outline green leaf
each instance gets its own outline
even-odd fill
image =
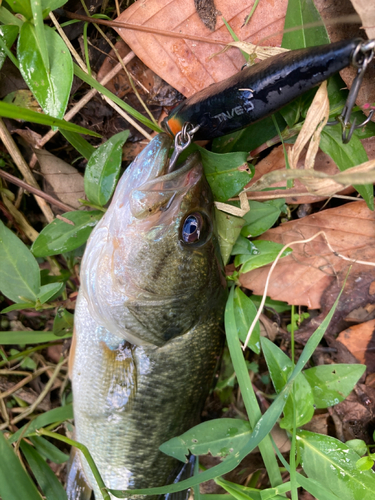
[[[368,456],[367,456],[359,459],[358,460],[356,463],[356,468],[360,471],[367,471],[371,469],[374,465],[374,460],[372,459]]]
[[[247,254],[243,255],[236,255],[234,262],[235,266],[238,267],[242,265],[240,272],[242,274],[271,263],[273,262],[284,245],[269,241],[261,240],[256,240],[254,243],[258,252],[257,254],[253,253],[252,255]],[[283,252],[282,257],[289,255],[293,251],[289,248]]]
[[[257,309],[251,300],[242,292],[240,288],[236,288],[234,295],[233,304],[236,324],[240,340],[245,344],[249,329],[257,313]],[[258,320],[248,343],[248,347],[252,349],[256,354],[260,354],[260,326]]]
[[[96,225],[103,215],[102,211],[74,211],[63,214],[63,217],[73,222],[73,225],[67,223],[60,219],[56,219],[46,226],[39,235],[32,245],[31,250],[36,257],[44,257],[58,254],[70,251],[79,247],[85,243]]]
[[[278,313],[280,313],[291,310],[291,306],[289,305],[285,302],[274,300],[267,297],[266,300],[265,304],[265,308],[269,308],[272,309]],[[261,296],[256,295],[252,295],[251,298],[252,301],[257,308],[259,308],[263,297]]]
[[[289,396],[284,409],[284,417],[280,423],[281,427],[289,430],[293,428],[293,398],[296,412],[296,423],[297,427],[301,426],[310,421],[314,413],[314,402],[311,388],[302,373],[297,376],[293,386],[293,393]],[[262,337],[261,342],[262,348],[273,384],[278,394],[284,387],[293,368],[292,360],[278,347],[268,339]]]
[[[66,420],[73,419],[73,409],[72,404],[68,404],[68,405],[61,407],[56,408],[43,413],[30,422],[26,424],[8,439],[9,443],[17,442],[21,437],[26,437],[34,433],[38,429],[42,428],[49,425],[62,422]]]
[[[278,219],[285,205],[285,199],[281,199],[277,200],[273,200],[268,202],[263,202],[249,201],[250,211],[245,214],[244,218],[246,222],[241,232],[241,235],[246,237],[248,236],[255,237],[260,235],[273,226]]]
[[[41,497],[35,485],[22,466],[20,460],[14,452],[12,447],[5,438],[2,432],[0,432],[0,455],[1,459],[0,476],[0,495],[3,500],[41,500]]]
[[[13,12],[21,14],[27,19],[30,20],[32,19],[32,12],[30,2],[30,0],[5,0]]]
[[[37,296],[37,300],[38,300],[40,304],[43,304],[58,297],[62,292],[65,285],[64,283],[50,283],[52,284],[47,284],[40,287],[40,290]]]
[[[101,137],[97,133],[74,124],[60,119],[17,106],[13,104],[0,101],[0,116],[20,120],[41,124],[53,127],[57,127],[61,129],[89,135],[96,137]]]
[[[282,48],[295,49],[303,48],[330,43],[327,32],[320,16],[312,0],[289,0],[285,19],[284,32],[282,43]],[[312,23],[314,27],[304,27]]]
[[[213,140],[212,152],[218,153],[241,152],[245,151],[250,152],[278,135],[272,117],[268,117],[241,130]],[[285,121],[280,113],[275,113],[275,117],[280,130],[284,129],[286,125]]]
[[[44,438],[40,436],[33,436],[29,438],[32,443],[35,447],[41,456],[42,455],[45,459],[48,459],[55,463],[59,464],[64,463],[69,460],[69,455],[63,452],[53,444]]]
[[[122,148],[129,135],[129,131],[127,130],[115,135],[99,147],[91,156],[86,167],[84,181],[85,192],[90,202],[96,205],[103,206],[108,202],[116,186],[120,171],[122,160]]]
[[[239,235],[244,223],[244,219],[237,217],[231,215],[223,212],[215,208],[215,218],[217,230],[217,234],[221,253],[224,265],[227,264],[231,254],[232,249]]]
[[[5,44],[10,49],[16,39],[19,31],[19,27],[12,25],[5,25],[1,26],[0,27],[0,37],[1,39]],[[6,54],[4,50],[0,47],[0,69],[1,69],[4,63],[6,58]]]
[[[215,200],[224,202],[230,198],[237,195],[252,178],[252,175],[246,161],[248,154],[245,152],[240,152],[221,154],[213,153],[203,148],[199,147],[201,155],[205,175],[213,193]]]
[[[63,487],[50,467],[35,449],[35,448],[24,441],[22,441],[20,447],[41,489],[47,500],[67,500],[67,495]]]
[[[13,15],[10,11],[2,6],[0,8],[0,22],[4,24],[5,25],[11,25],[18,26],[18,28],[21,28],[23,24],[23,21],[17,17]]]
[[[242,485],[233,483],[225,480],[221,478],[218,478],[214,480],[216,483],[238,500],[262,500],[261,491],[253,488],[246,487]]]
[[[95,150],[95,148],[79,134],[75,132],[65,131],[62,130],[61,133],[70,144],[83,156],[88,160],[91,156]]]
[[[46,11],[50,12],[55,10],[67,3],[66,0],[43,0],[41,1],[43,12]]]
[[[79,78],[102,94],[109,98],[141,123],[146,126],[159,133],[164,131],[160,127],[127,104],[121,99],[111,92],[105,87],[98,82],[93,78],[82,70],[74,63],[74,74]]]
[[[297,441],[301,451],[302,466],[308,477],[314,479],[324,486],[327,490],[332,492],[340,498],[347,500],[373,500],[375,488],[375,474],[371,471],[361,471],[356,468],[356,464],[358,460],[358,455],[345,444],[334,438],[306,431],[297,431]]]
[[[342,139],[342,131],[340,125],[327,127],[322,131],[320,143],[320,148],[334,160],[340,171],[344,171],[369,160],[364,148],[358,137],[354,135],[353,136],[348,144],[343,144]],[[372,184],[367,184],[365,185],[353,185],[353,186],[363,198],[370,210],[374,210],[374,203],[373,188]]]
[[[36,306],[36,302],[22,302],[20,303],[14,304],[10,306],[9,306],[1,311],[0,314],[4,314],[15,310],[21,310],[30,308],[34,309]]]
[[[172,439],[161,445],[159,449],[164,453],[184,462],[186,461],[186,457],[190,452],[195,455],[205,455],[209,453],[213,456],[225,457],[234,451],[240,448],[243,441],[249,438],[251,434],[251,430],[249,422],[243,420],[222,418],[201,423],[179,436]]]
[[[35,302],[40,286],[40,275],[38,263],[32,254],[21,240],[0,221],[0,289],[3,294],[14,302],[18,303],[25,302],[25,299]]]
[[[365,442],[363,440],[359,439],[351,439],[353,440],[346,441],[346,445],[351,449],[354,451],[361,457],[367,453],[367,446]]]
[[[344,400],[353,389],[355,385],[361,377],[366,369],[366,365],[356,364],[334,364],[332,365],[321,365],[305,370],[304,374],[312,389],[314,398],[314,403],[317,408],[325,408],[333,406]]]
[[[48,53],[49,68],[45,65],[35,28],[29,23],[24,23],[21,29],[17,51],[20,67],[21,74],[45,113],[57,118],[63,118],[69,97],[73,78],[73,63],[69,52],[65,44],[61,38],[53,29],[43,25],[47,45]]]
[[[60,307],[57,311],[55,317],[53,325],[53,333],[58,337],[64,336],[73,332],[74,319],[74,315],[70,313],[64,308]]]
[[[38,331],[0,331],[0,345],[17,345],[38,344],[42,344],[51,341],[61,340],[61,337],[57,337],[54,333],[50,332]],[[70,338],[72,335],[67,335],[62,338]]]
[[[50,65],[47,46],[43,20],[41,0],[31,0],[30,3],[33,16],[33,22],[35,29],[35,39],[38,49],[40,55],[47,73],[51,72],[50,71]]]

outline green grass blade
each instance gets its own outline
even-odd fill
[[[18,345],[39,344],[69,338],[71,337],[71,333],[67,335],[58,337],[52,333],[54,332],[36,331],[0,331],[0,345]]]
[[[42,457],[39,454],[35,448],[24,441],[22,441],[20,447],[42,491],[45,496],[46,500],[67,500],[67,496],[63,487],[52,470]]]
[[[14,452],[12,447],[0,431],[0,455],[1,459],[0,466],[0,495],[3,500],[41,500],[41,497],[35,485],[22,466],[18,457]]]

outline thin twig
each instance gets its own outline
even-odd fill
[[[145,32],[150,34],[154,34],[171,38],[177,38],[186,39],[194,41],[203,42],[211,44],[225,46],[227,42],[209,38],[205,37],[201,37],[184,33],[162,30],[148,26],[144,26],[127,23],[116,21],[108,21],[100,19],[90,17],[66,11],[64,11],[64,15],[69,19],[80,20],[93,23],[100,24],[114,28],[121,28],[136,31],[140,31]]]
[[[0,169],[0,176],[9,182],[10,182],[39,197],[58,207],[66,212],[74,211],[75,209],[64,203],[45,193],[38,188],[34,187],[12,175]],[[50,222],[54,219],[54,215]]]
[[[6,391],[2,393],[0,393],[0,399],[3,399],[10,396],[15,392],[31,381],[38,377],[40,375],[49,369],[50,369],[50,366],[46,367],[43,367],[30,374],[22,380]]]
[[[16,144],[4,123],[0,117],[0,138],[3,142],[6,148],[28,184],[39,190],[39,186],[32,173],[29,167],[21,154]],[[35,198],[39,206],[46,218],[49,223],[54,219],[54,215],[51,209],[43,197],[42,198],[38,192],[38,197],[34,191]]]

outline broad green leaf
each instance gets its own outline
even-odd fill
[[[356,468],[360,471],[367,471],[371,469],[374,465],[374,460],[369,457],[368,455],[357,460],[356,464]]]
[[[215,218],[217,230],[217,234],[221,253],[224,265],[227,264],[231,254],[232,249],[239,235],[245,221],[242,218],[233,216],[229,214],[223,212],[215,208]]]
[[[5,25],[11,25],[18,26],[18,28],[21,28],[23,24],[23,21],[17,17],[13,15],[10,11],[2,6],[0,8],[0,22],[4,24]]]
[[[25,302],[25,299],[35,302],[38,293],[40,288],[40,275],[38,263],[32,254],[21,240],[0,221],[0,289],[3,294],[14,302],[18,303]]]
[[[83,156],[88,160],[91,156],[95,150],[95,148],[79,134],[75,132],[65,131],[62,130],[61,133],[70,144]]]
[[[62,485],[57,478],[55,474],[45,460],[43,459],[35,448],[24,441],[22,441],[20,447],[42,491],[45,496],[46,500],[67,500],[67,495]]]
[[[38,300],[40,304],[43,304],[58,297],[62,292],[65,285],[64,283],[50,283],[52,284],[47,284],[40,287],[40,290],[37,296],[37,300]]]
[[[254,243],[258,251],[258,254],[248,255],[236,255],[234,263],[236,267],[242,266],[240,272],[245,273],[273,262],[284,245],[269,241],[261,240],[256,240]],[[283,252],[282,257],[289,255],[292,251],[292,250],[288,248]]]
[[[15,310],[21,310],[30,308],[34,309],[36,306],[36,302],[22,302],[20,303],[10,305],[12,306],[7,307],[0,312],[0,314],[4,314]]]
[[[22,76],[38,101],[44,112],[56,118],[63,118],[69,97],[73,78],[73,69],[71,56],[65,44],[59,35],[51,28],[44,24],[44,29],[48,52],[49,69],[44,62],[34,26],[27,22],[22,26],[19,38],[17,52]]]
[[[248,334],[249,329],[257,313],[257,309],[249,297],[248,297],[237,287],[235,291],[233,302],[236,324],[240,340],[244,343]],[[256,354],[260,354],[260,326],[258,320],[251,336],[248,345]]]
[[[44,458],[48,459],[57,464],[64,463],[69,459],[69,455],[63,452],[58,448],[50,442],[41,436],[31,436],[33,437],[28,437],[37,450]]]
[[[282,48],[295,49],[303,48],[330,43],[327,32],[319,14],[314,4],[313,0],[289,0],[285,19],[284,32],[282,43]],[[307,26],[313,24],[312,28]]]
[[[293,387],[293,392],[289,397],[284,408],[284,417],[281,421],[280,426],[289,430],[293,428],[293,396],[295,406],[297,427],[301,426],[310,421],[314,412],[314,402],[311,389],[303,374],[299,374],[296,378]],[[281,391],[285,385],[293,368],[291,359],[278,347],[268,339],[261,337],[261,343],[263,352],[269,371],[272,381],[277,393]]]
[[[225,457],[234,451],[239,449],[244,440],[250,438],[251,430],[249,422],[243,420],[223,418],[204,422],[196,426],[179,436],[172,439],[161,445],[159,449],[166,454],[176,458],[182,462],[186,462],[186,457],[190,452],[195,455],[205,455],[209,453],[213,456]]]
[[[67,3],[66,0],[41,0],[41,3],[43,11],[49,11],[47,12],[53,11],[57,9]]]
[[[326,408],[337,404],[345,399],[353,389],[355,385],[363,374],[366,369],[366,365],[356,364],[334,364],[332,365],[321,365],[305,370],[304,374],[312,389],[314,397],[314,403],[317,408]]]
[[[265,304],[265,308],[268,308],[272,310],[272,309],[278,313],[280,313],[291,310],[291,306],[289,305],[285,302],[274,300],[267,297],[266,300]],[[262,300],[262,296],[254,295],[252,295],[251,298],[252,301],[257,308],[259,308]]]
[[[248,154],[243,152],[220,154],[213,153],[203,148],[199,147],[201,155],[205,175],[213,193],[215,200],[225,202],[230,198],[237,195],[252,178],[252,175],[246,161]]]
[[[334,160],[340,171],[344,171],[369,160],[368,159],[365,149],[359,139],[354,135],[352,136],[351,141],[347,144],[343,144],[342,139],[342,131],[340,125],[327,127],[322,131],[320,143],[320,148]],[[374,210],[374,201],[373,188],[372,184],[367,184],[365,185],[353,185],[353,186],[363,198],[370,210]]]
[[[254,243],[250,240],[241,235],[237,238],[235,245],[233,247],[232,251],[232,255],[259,255],[259,251]]]
[[[139,121],[139,122],[157,132],[164,132],[160,127],[127,104],[121,99],[111,92],[105,87],[98,82],[93,78],[82,70],[74,63],[74,74],[89,85],[97,90],[103,95],[108,97],[128,113]]]
[[[100,137],[100,135],[93,131],[66,121],[56,118],[24,108],[21,108],[13,104],[0,101],[0,116],[3,117],[26,121],[45,125],[53,127],[57,127],[62,130],[66,130],[85,134],[96,137]]]
[[[348,447],[354,451],[361,457],[366,454],[368,450],[366,444],[363,440],[359,439],[354,439],[350,440],[345,442],[347,443],[345,443]]]
[[[63,217],[73,222],[72,225],[60,219],[56,219],[46,226],[39,235],[32,245],[31,250],[36,257],[42,257],[59,254],[73,250],[79,247],[85,243],[96,225],[103,215],[102,211],[74,211],[63,214]]]
[[[57,311],[55,317],[53,325],[53,332],[55,336],[59,337],[64,336],[73,332],[74,315],[70,313],[64,308],[60,307]]]
[[[250,152],[278,135],[278,134],[271,116],[251,125],[246,128],[219,138],[214,140],[212,150],[216,153],[243,152],[243,151]],[[284,130],[286,123],[280,113],[276,113],[274,115],[280,130]]]
[[[41,500],[41,497],[34,483],[24,469],[18,457],[13,450],[13,448],[5,438],[2,432],[0,432],[0,455],[1,459],[0,474],[0,495],[3,500]]]
[[[189,479],[170,485],[160,487],[140,489],[120,490],[110,490],[119,498],[127,498],[131,495],[156,495],[181,491],[208,480],[216,478],[232,470],[257,446],[267,437],[282,412],[286,399],[291,389],[293,382],[306,364],[319,344],[330,322],[339,302],[343,288],[327,316],[308,340],[292,373],[288,381],[287,385],[276,398],[268,409],[257,422],[256,431],[252,433],[249,439],[235,455],[228,455],[221,463],[202,473]],[[227,303],[226,314],[226,325],[230,323],[232,331],[235,324],[233,311],[233,307],[229,308]],[[229,296],[229,301],[233,299],[233,291]],[[238,348],[234,354],[233,358],[238,354]],[[239,351],[241,351],[240,345],[238,340]],[[245,364],[243,356],[242,359]]]
[[[89,160],[85,170],[84,182],[85,192],[90,202],[96,205],[103,206],[108,202],[116,186],[120,171],[122,160],[122,148],[129,135],[129,131],[127,130],[113,136],[94,151]]]
[[[10,48],[13,44],[17,37],[19,30],[20,29],[16,26],[12,25],[4,25],[0,26],[0,37],[7,47]],[[4,50],[0,47],[0,69],[1,69],[4,63],[6,58],[6,54]]]
[[[347,445],[336,439],[328,436],[305,431],[298,431],[297,436],[297,442],[301,451],[302,466],[308,477],[314,479],[324,486],[327,490],[332,492],[340,498],[347,500],[373,500],[375,488],[375,473],[372,471],[361,471],[356,468],[356,463],[358,460],[358,456],[356,452],[350,449]]]
[[[267,202],[249,201],[250,211],[245,214],[244,218],[246,222],[241,232],[241,235],[246,237],[248,236],[255,237],[260,235],[273,226],[278,219],[285,205],[285,199],[280,199]]]
[[[68,404],[68,405],[61,407],[56,408],[43,413],[27,424],[20,429],[14,434],[9,438],[9,443],[15,442],[22,437],[26,437],[31,434],[35,433],[36,430],[54,423],[59,423],[66,420],[73,419],[73,411],[72,404]]]
[[[37,344],[41,344],[52,341],[61,340],[62,337],[57,337],[54,333],[50,332],[40,331],[0,331],[0,345],[18,345]],[[70,338],[72,335],[67,335],[62,338]]]
[[[26,19],[31,20],[32,18],[32,12],[30,2],[30,0],[5,0],[6,2],[14,13],[22,14]]]

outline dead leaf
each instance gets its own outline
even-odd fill
[[[277,46],[281,44],[282,32],[288,0],[267,0],[259,3],[249,23],[245,27],[243,24],[253,5],[255,0],[246,0],[239,2],[235,0],[216,0],[215,5],[221,15],[217,20],[215,31],[211,32],[202,22],[196,12],[193,0],[142,0],[133,4],[120,15],[117,21],[135,24],[179,34],[184,33],[191,36],[202,37],[222,42],[220,45],[185,39],[151,34],[122,28],[114,28],[142,61],[162,78],[187,97],[192,95],[213,83],[221,81],[238,72],[245,62],[243,57],[238,49],[232,48],[225,53],[210,60],[210,56],[233,40],[224,23],[222,17],[228,22],[241,41],[249,41],[255,44]]]
[[[366,0],[350,0],[353,6],[359,15],[362,21],[364,28],[369,39],[375,39],[375,4]]]
[[[341,332],[337,338],[338,341],[345,345],[348,350],[352,353],[359,362],[366,365],[369,372],[375,372],[375,319],[358,325],[355,325]]]
[[[45,191],[54,196],[61,201],[74,208],[78,209],[82,208],[80,203],[78,200],[85,197],[83,176],[73,167],[57,157],[45,150],[35,149],[35,153],[38,159],[40,169],[46,184]]]
[[[262,234],[261,239],[278,242],[284,245],[296,241],[310,238],[320,231],[324,231],[326,238],[320,236],[307,244],[294,245],[292,254],[279,261],[271,279],[268,295],[273,299],[280,300],[297,305],[305,305],[312,309],[318,309],[321,305],[322,294],[331,283],[337,281],[338,277],[345,276],[350,265],[352,265],[351,274],[361,273],[368,273],[375,268],[344,260],[329,248],[327,241],[334,251],[351,259],[375,263],[375,213],[370,211],[362,200],[339,207],[308,216],[302,219],[285,223]],[[252,290],[257,296],[262,294],[270,266],[265,266],[240,276],[241,285]]]

